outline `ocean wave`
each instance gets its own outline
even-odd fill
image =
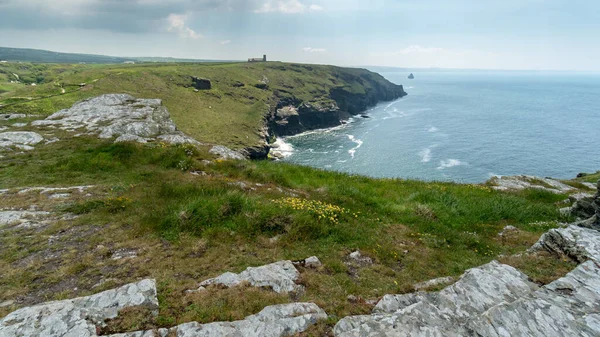
[[[419,152],[419,154],[421,157],[421,162],[423,162],[425,163],[430,161],[431,159],[431,148],[426,148]]]
[[[439,129],[437,127],[433,126],[431,126],[428,130],[428,132],[433,133],[439,131]]]
[[[281,157],[286,158],[290,156],[294,153],[294,149],[292,145],[286,142],[284,138],[280,137],[276,139],[276,140],[272,145],[272,147],[271,152],[276,155],[280,155]]]
[[[438,170],[442,170],[444,169],[462,165],[464,165],[466,164],[460,161],[461,160],[453,159],[448,159],[444,160],[441,160],[440,162],[440,166],[437,167]]]
[[[356,151],[356,150],[362,146],[363,142],[362,140],[355,138],[355,136],[353,135],[347,135],[348,139],[358,145],[355,146],[355,147],[347,151],[353,159]]]

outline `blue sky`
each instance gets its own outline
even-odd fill
[[[600,0],[380,0],[363,1],[347,0],[15,0],[0,0],[0,46],[38,48],[58,51],[92,53],[120,56],[163,56],[212,59],[242,59],[261,56],[265,52],[272,60],[349,65],[383,65],[387,66],[502,69],[600,70]]]

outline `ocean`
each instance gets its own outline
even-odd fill
[[[483,182],[495,175],[512,175],[523,174],[561,178],[573,178],[578,172],[594,172],[600,169],[600,74],[559,72],[483,71],[413,71],[416,79],[408,80],[409,71],[380,73],[392,82],[403,85],[409,95],[396,101],[383,103],[366,111],[369,118],[355,117],[346,124],[336,128],[312,131],[278,140],[286,151],[284,161],[321,168],[375,177],[387,177],[475,183]]]

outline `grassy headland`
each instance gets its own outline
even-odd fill
[[[160,98],[168,109],[174,121],[181,130],[202,142],[224,145],[236,149],[261,145],[265,140],[264,130],[269,116],[281,101],[303,103],[321,106],[336,104],[331,94],[332,90],[338,90],[347,95],[365,95],[396,87],[381,76],[363,69],[343,68],[331,66],[290,64],[275,62],[259,63],[189,64],[91,65],[52,65],[17,63],[0,64],[0,82],[7,83],[9,79],[21,78],[23,84],[16,90],[0,95],[0,113],[22,113],[48,115],[62,109],[70,107],[76,101],[106,93],[126,93],[139,98]],[[212,89],[195,91],[192,85],[192,76],[209,79],[212,85]],[[3,90],[16,89],[14,85]]]

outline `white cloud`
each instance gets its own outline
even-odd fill
[[[224,40],[220,42],[220,44],[225,45],[230,44],[231,42],[231,40]]]
[[[309,53],[317,53],[326,52],[326,49],[322,48],[318,48],[306,47],[302,49],[304,50],[302,51]]]
[[[325,9],[318,5],[313,4],[308,6],[304,4],[298,0],[265,0],[263,4],[257,9],[253,12],[260,13],[268,13],[277,12],[287,14],[292,14],[303,13],[308,10],[311,11],[321,11]]]
[[[170,14],[167,19],[169,23],[168,31],[170,32],[177,33],[181,37],[185,38],[198,39],[204,37],[192,29],[186,26],[186,22],[189,16],[189,15]]]

